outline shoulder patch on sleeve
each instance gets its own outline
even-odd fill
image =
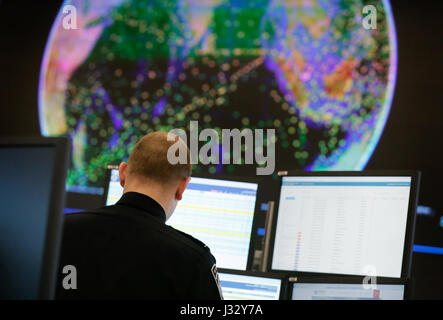
[[[223,301],[223,295],[221,287],[217,270],[216,264],[214,264],[211,269],[211,272],[213,276],[217,286],[220,296],[220,297]]]

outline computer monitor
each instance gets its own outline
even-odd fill
[[[367,172],[281,172],[281,186],[276,220],[273,229],[273,242],[271,269],[296,272],[354,275],[374,275],[393,278],[408,277],[410,268],[412,244],[415,224],[415,213],[418,193],[419,173],[415,172],[381,171]]]
[[[0,138],[0,166],[2,170],[0,182],[0,206],[2,211],[0,215],[0,299],[50,299],[54,297],[55,283],[57,268],[65,190],[65,183],[69,157],[70,140],[62,138]]]
[[[120,180],[119,175],[118,166],[113,165],[109,165],[107,169],[107,184],[105,187],[104,198],[104,202],[106,206],[112,205],[114,204],[119,200],[123,193],[123,189],[120,184]]]
[[[408,299],[409,283],[403,279],[378,279],[377,283],[365,282],[365,278],[353,278],[349,279],[337,278],[333,278],[297,277],[292,279],[290,277],[288,291],[290,300],[404,300]]]
[[[243,179],[225,178],[209,178],[193,176],[175,210],[172,216],[167,220],[167,224],[190,235],[203,242],[209,247],[217,262],[219,268],[242,270],[247,270],[252,261],[249,254],[258,187],[258,182],[248,182]],[[108,173],[109,181],[105,194],[104,204],[111,205],[118,201],[123,191],[119,181],[118,168],[111,166]]]
[[[268,274],[257,272],[237,272],[230,270],[226,270],[220,269],[218,274],[224,300],[278,300],[282,299],[284,288],[283,278],[281,276]]]

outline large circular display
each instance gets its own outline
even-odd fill
[[[276,128],[276,162],[278,168],[317,170],[358,170],[364,168],[378,141],[387,119],[393,94],[396,71],[396,39],[389,3],[385,1],[331,0],[255,1],[216,1],[210,0],[190,1],[141,0],[66,1],[56,19],[49,37],[40,74],[39,107],[41,130],[44,136],[70,135],[74,142],[73,159],[68,175],[68,190],[101,193],[106,165],[124,160],[139,137],[151,131],[187,127],[190,120],[199,120],[199,128]],[[362,8],[367,4],[376,5],[377,29],[364,29]],[[247,172],[248,166],[226,165],[222,166],[198,166],[197,171],[221,171],[238,174]]]

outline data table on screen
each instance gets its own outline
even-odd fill
[[[281,279],[251,276],[249,275],[243,275],[224,273],[219,273],[220,283],[222,290],[224,300],[279,300],[281,288]]]
[[[256,200],[257,184],[241,182],[200,178],[193,178],[187,188],[173,215],[166,223],[170,226],[187,233],[205,243],[210,249],[217,261],[217,266],[221,268],[246,270]]]
[[[283,177],[280,198],[272,264],[272,269],[322,273],[360,275],[373,274],[388,277],[400,277],[402,266],[410,191],[411,177]]]
[[[405,287],[403,284],[397,284],[393,285],[387,284],[378,284],[374,286],[369,285],[366,287],[362,284],[342,284],[320,283],[298,283],[293,285],[293,288],[291,298],[293,300],[403,300]]]

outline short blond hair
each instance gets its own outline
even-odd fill
[[[180,139],[177,135],[173,140],[168,140],[168,133],[166,132],[157,131],[147,134],[139,140],[131,152],[128,162],[128,174],[154,180],[162,183],[166,183],[190,177],[192,172],[192,167],[190,161],[190,152],[186,145],[187,155],[187,160],[186,164],[171,164],[168,160],[168,149]]]

